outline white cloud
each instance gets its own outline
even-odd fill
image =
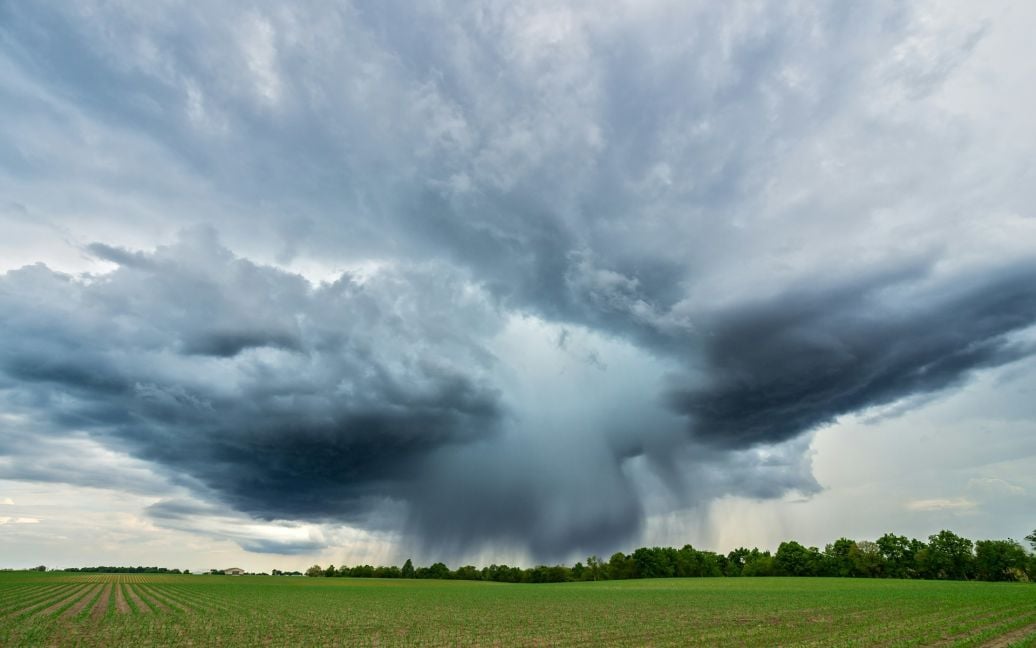
[[[1020,496],[1025,495],[1027,491],[1023,486],[1016,484],[1004,479],[993,477],[979,477],[969,479],[966,486],[969,491],[973,491],[988,497],[1013,496]]]
[[[975,501],[961,497],[955,498],[938,498],[913,500],[907,501],[904,505],[907,510],[923,512],[924,511],[964,511],[975,509],[978,505]]]

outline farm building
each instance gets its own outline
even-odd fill
[[[233,568],[224,569],[223,572],[224,575],[242,575],[245,573],[243,569],[235,567],[231,567]]]

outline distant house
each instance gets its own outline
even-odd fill
[[[224,569],[223,572],[224,575],[242,575],[245,573],[243,569],[235,567],[231,567],[233,568]]]

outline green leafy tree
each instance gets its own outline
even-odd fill
[[[825,547],[823,564],[820,572],[824,575],[843,577],[856,576],[853,561],[853,555],[857,550],[857,542],[843,537]]]
[[[978,579],[990,581],[1006,581],[1029,580],[1026,572],[1029,558],[1024,549],[1020,544],[1013,540],[982,540],[975,542],[975,572]]]
[[[357,565],[350,570],[350,575],[354,577],[363,578],[370,578],[374,577],[374,567],[370,565]]]
[[[675,568],[672,554],[677,553],[670,548],[655,547],[651,548],[642,547],[634,551],[630,557],[635,565],[633,577],[644,578],[661,578],[674,576]]]
[[[948,530],[944,530],[930,537],[925,558],[928,575],[935,578],[943,579],[966,580],[974,577],[974,563],[973,544],[971,540],[958,536]]]
[[[916,555],[918,549],[923,548],[923,544],[919,541],[912,541],[904,536],[899,536],[887,533],[880,538],[875,543],[883,559],[884,567],[884,575],[894,578],[904,578],[911,577],[917,574]]]
[[[458,568],[452,575],[452,578],[460,580],[480,580],[481,577],[480,573],[474,565],[467,565]]]
[[[333,577],[337,574],[333,564],[331,564],[323,571],[323,576],[328,577]]]
[[[780,544],[774,558],[774,566],[778,575],[795,576],[814,576],[820,574],[822,557],[818,549],[813,547],[807,548],[795,541],[787,541]]]
[[[746,547],[740,547],[729,552],[727,556],[726,569],[723,574],[726,576],[741,576],[747,559],[751,552]]]
[[[435,562],[427,568],[427,573],[426,578],[439,579],[449,579],[451,574],[449,569],[443,562]]]
[[[858,541],[854,549],[850,554],[850,558],[853,564],[853,571],[855,576],[876,578],[883,576],[884,566],[884,560],[878,546],[875,542],[865,541]]]
[[[1036,551],[1036,530],[1035,530],[1024,538],[1029,542],[1033,549],[1033,551]]]
[[[379,566],[374,568],[373,575],[374,578],[401,578],[401,568],[394,566]]]
[[[769,551],[761,551],[754,547],[745,557],[744,565],[742,571],[742,576],[750,577],[753,576],[772,576],[777,574],[774,558]]]
[[[402,568],[401,573],[402,578],[415,578],[415,570],[412,561],[408,558],[404,564]]]
[[[603,577],[604,570],[600,559],[595,554],[587,558],[587,568],[588,578],[591,580],[596,581]]]
[[[318,565],[313,565],[305,571],[305,575],[309,577],[317,577],[322,576],[324,572],[322,568]]]
[[[581,581],[586,580],[586,567],[582,563],[577,561],[571,569],[571,576],[573,580],[577,581]]]
[[[617,552],[611,556],[607,565],[608,578],[615,580],[635,578],[636,564],[634,560],[621,552]]]

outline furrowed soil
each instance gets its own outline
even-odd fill
[[[0,574],[0,646],[456,646],[1036,646],[1036,584],[782,578],[671,579],[552,584],[507,584],[455,581],[241,576],[122,575],[4,572]]]

